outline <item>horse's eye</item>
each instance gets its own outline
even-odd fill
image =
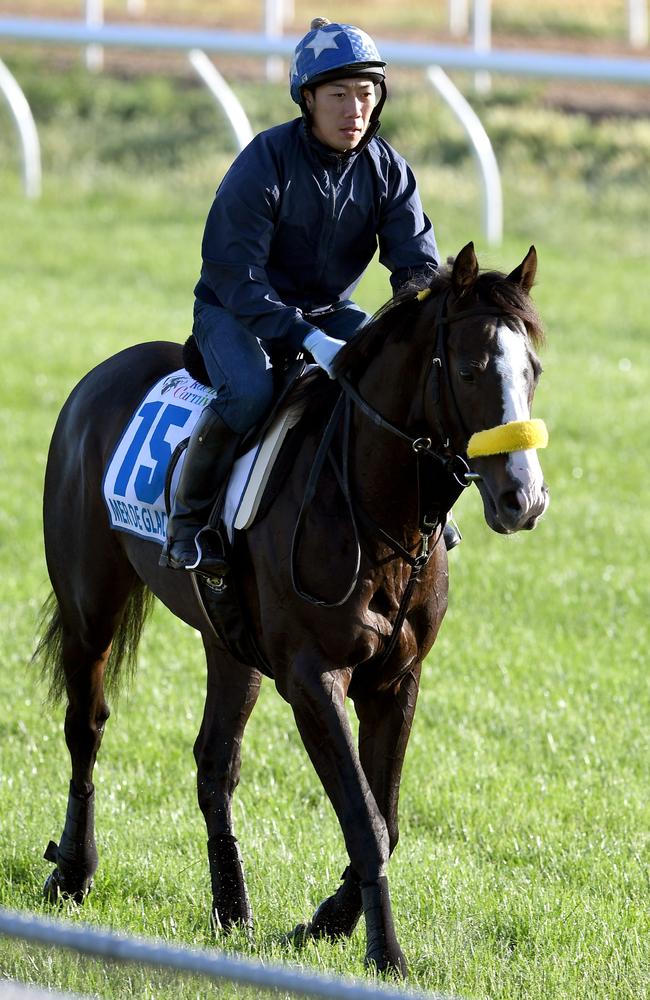
[[[462,381],[469,383],[473,382],[475,373],[471,368],[466,367],[459,369],[459,376]]]

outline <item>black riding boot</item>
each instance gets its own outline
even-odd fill
[[[211,576],[223,576],[229,570],[222,554],[210,545],[210,532],[205,532],[197,540],[197,535],[206,525],[219,490],[231,468],[241,436],[228,427],[219,415],[208,406],[202,412],[190,437],[167,529],[167,539],[160,558],[160,564],[175,569],[188,569],[197,570]]]

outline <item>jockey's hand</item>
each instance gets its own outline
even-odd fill
[[[333,379],[335,377],[333,372],[332,365],[335,357],[341,348],[345,346],[345,342],[337,339],[331,338],[321,330],[315,329],[304,339],[303,346],[312,356],[317,364]]]

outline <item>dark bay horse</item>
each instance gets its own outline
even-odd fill
[[[540,370],[535,351],[543,333],[529,294],[537,266],[534,247],[512,273],[480,272],[472,243],[422,293],[406,295],[386,307],[337,357],[337,382],[319,372],[309,378],[304,418],[289,434],[268,487],[274,498],[253,527],[236,535],[232,560],[257,644],[269,665],[279,694],[290,703],[302,740],[339,820],[350,861],[337,891],[320,905],[309,922],[295,929],[293,937],[350,935],[363,912],[367,931],[366,964],[404,974],[407,967],[394,930],[387,880],[388,860],[398,841],[398,799],[402,765],[415,708],[422,662],[434,643],[447,606],[447,557],[441,538],[446,513],[470,476],[477,480],[488,526],[503,534],[533,527],[549,501],[536,452],[529,444],[503,446],[503,429],[530,424],[530,409]],[[82,902],[96,869],[93,769],[109,714],[104,685],[116,687],[121,665],[132,661],[152,594],[202,634],[207,662],[207,698],[194,750],[198,771],[198,797],[207,827],[214,924],[224,929],[253,922],[239,848],[233,832],[231,802],[239,778],[241,740],[263,679],[260,670],[229,655],[201,612],[190,574],[158,567],[159,545],[109,528],[101,487],[103,472],[125,424],[152,383],[183,365],[180,345],[148,342],[125,350],[96,367],[73,390],[58,419],[48,456],[44,500],[45,551],[53,589],[40,646],[53,697],[66,695],[65,737],[73,766],[67,812],[60,844],[50,843],[45,856],[57,865],[44,887],[50,901],[65,895]],[[303,502],[320,445],[327,434],[332,439],[306,511]],[[467,461],[468,442],[480,431],[497,438],[497,448]],[[344,705],[350,697],[360,720],[357,750]],[[338,397],[348,400],[340,420],[329,418]],[[300,545],[291,547],[297,522],[301,522]]]

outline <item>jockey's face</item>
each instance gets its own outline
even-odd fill
[[[338,152],[343,152],[354,149],[362,139],[367,129],[371,114],[376,104],[375,88],[372,81],[353,77],[325,83],[319,86],[312,92],[305,89],[304,96],[306,106],[310,114],[313,134],[322,143]]]

